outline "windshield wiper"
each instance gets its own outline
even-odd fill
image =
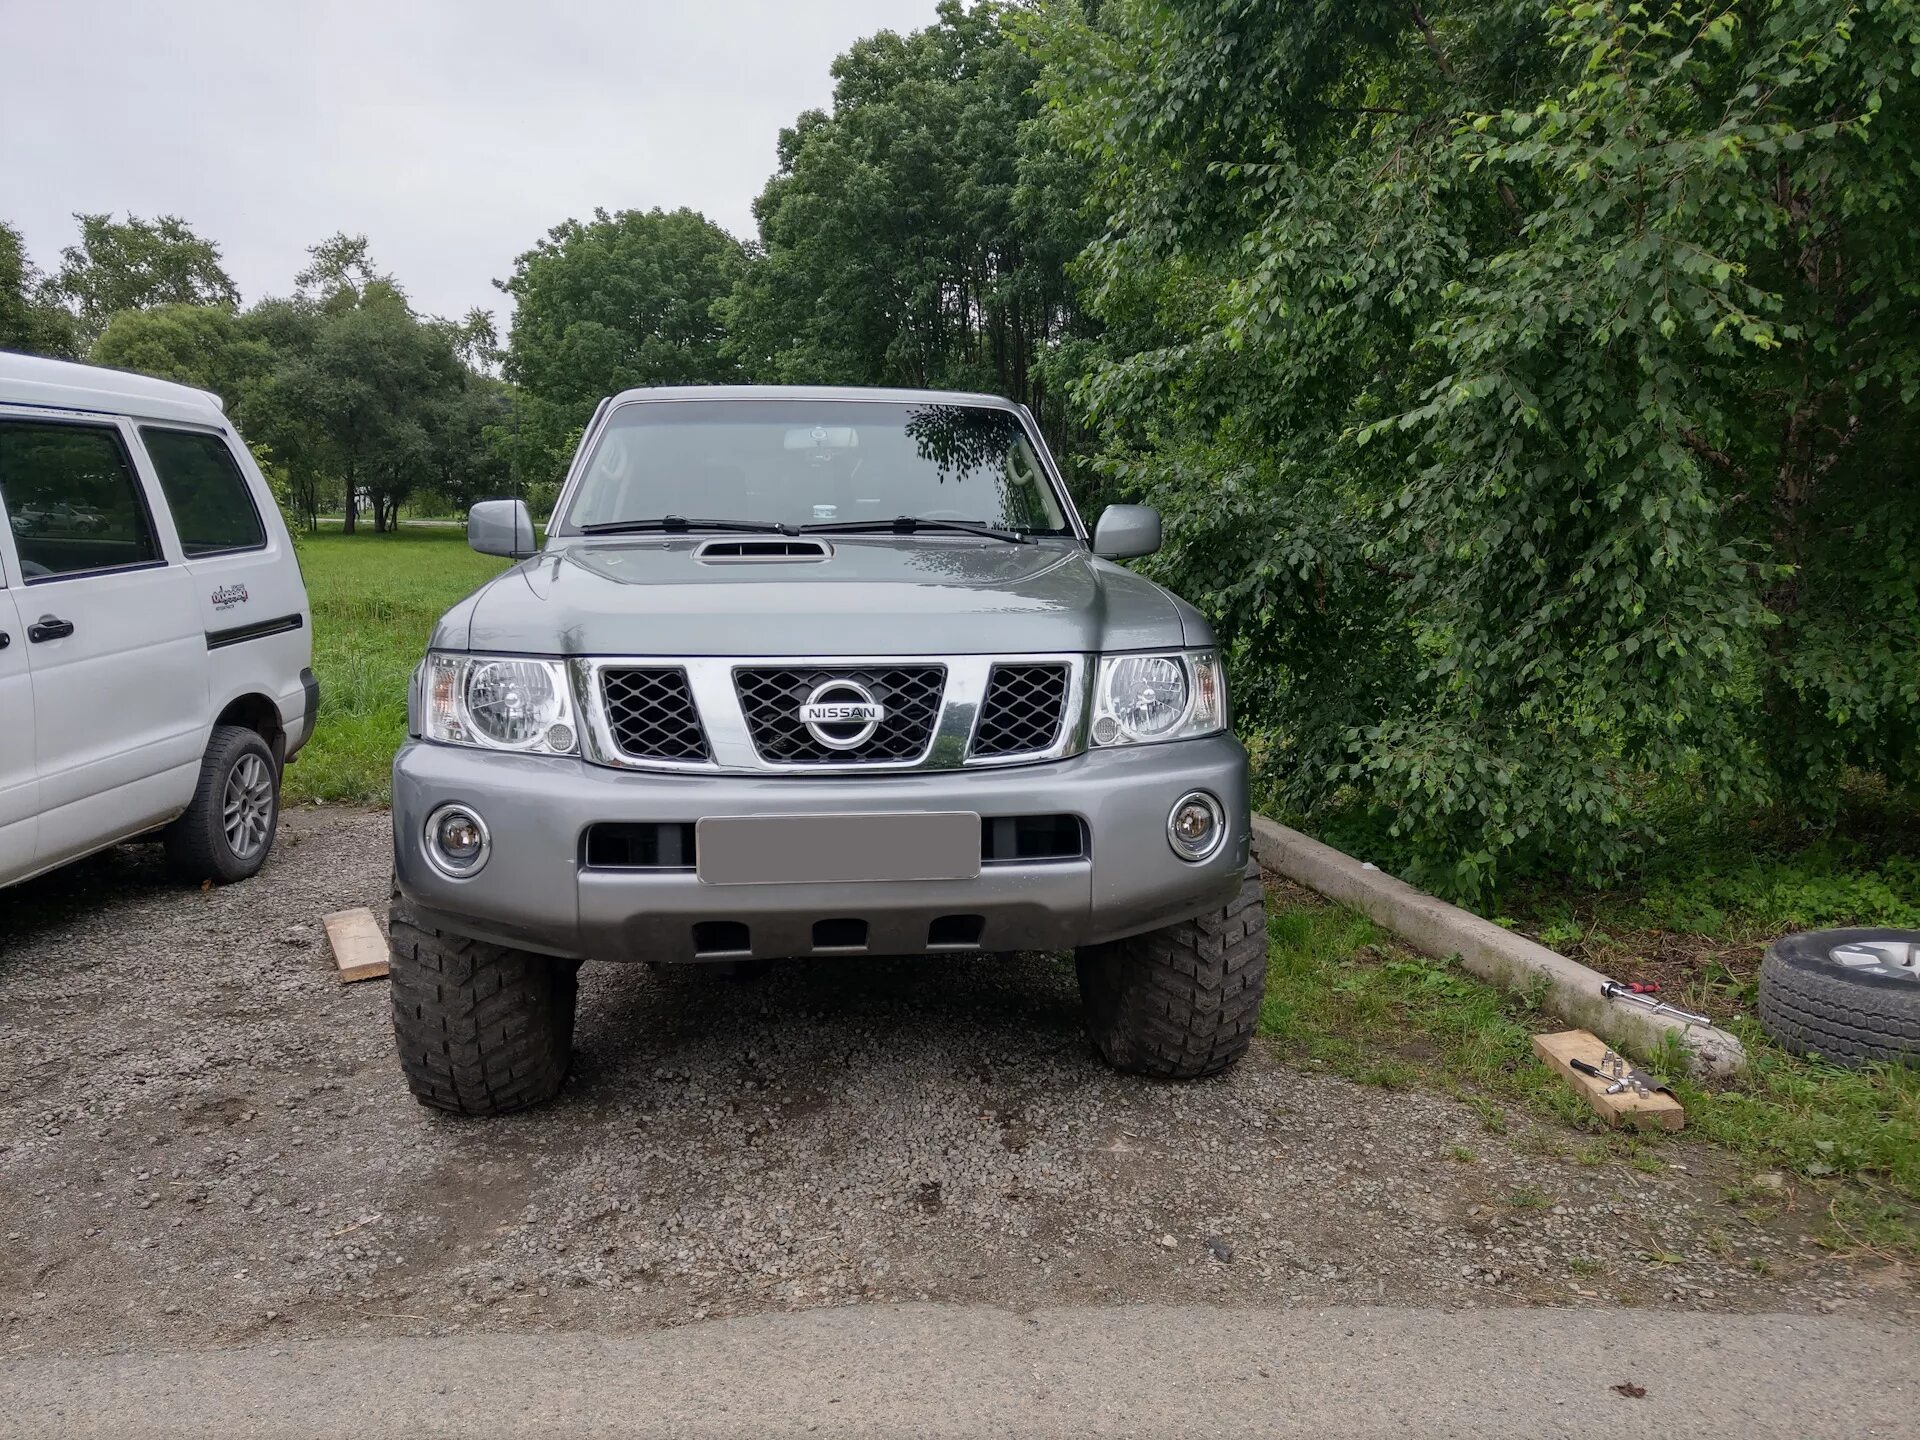
[[[708,531],[776,534],[791,536],[801,533],[795,527],[779,522],[768,521],[691,518],[674,515],[653,518],[586,524],[578,527],[581,534],[602,535],[647,533],[686,533],[696,531]]]
[[[918,518],[909,516],[901,516],[891,520],[824,522],[797,527],[799,533],[890,533],[906,535],[922,532],[944,532],[970,534],[1017,544],[1032,544],[1031,537],[1018,531],[967,520]]]

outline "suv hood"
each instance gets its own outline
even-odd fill
[[[435,635],[435,648],[571,655],[783,656],[1083,653],[1210,644],[1212,630],[1198,613],[1147,579],[1090,555],[1078,541],[1043,539],[1027,546],[963,537],[828,537],[825,559],[727,560],[698,558],[702,545],[756,537],[704,536],[567,542],[513,568],[448,612]]]

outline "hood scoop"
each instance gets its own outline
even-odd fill
[[[694,551],[695,561],[705,564],[772,563],[819,563],[831,558],[832,548],[823,541],[801,538],[720,538],[703,542]]]

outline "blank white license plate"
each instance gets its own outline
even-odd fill
[[[981,852],[981,824],[977,812],[930,812],[920,813],[715,817],[699,820],[696,835],[697,871],[701,881],[711,884],[841,883],[969,879],[979,875]]]

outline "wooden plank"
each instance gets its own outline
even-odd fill
[[[1678,1131],[1685,1123],[1684,1107],[1672,1096],[1656,1090],[1643,1098],[1630,1089],[1607,1095],[1609,1082],[1575,1069],[1571,1062],[1577,1058],[1599,1067],[1608,1047],[1599,1038],[1582,1029],[1532,1037],[1535,1051],[1567,1080],[1611,1126]]]
[[[366,907],[329,914],[323,917],[323,923],[336,960],[340,980],[344,983],[387,977],[389,965],[389,953],[387,943],[371,911]]]

